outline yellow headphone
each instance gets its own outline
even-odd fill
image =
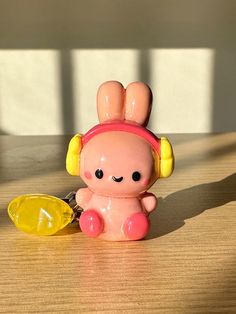
[[[147,133],[150,141],[151,138],[152,143],[157,143],[160,149],[154,149],[155,170],[160,178],[164,178],[168,177],[172,174],[174,167],[174,157],[172,147],[170,143],[167,138],[163,137],[159,139],[153,134],[145,128],[141,127],[143,129],[142,132],[143,137],[147,139]],[[80,134],[76,134],[70,141],[67,154],[66,161],[66,168],[69,174],[76,176],[80,176],[80,153],[82,148],[84,144],[88,142],[91,137],[93,137],[95,132],[91,132],[91,130],[90,131],[83,136]],[[101,127],[102,129],[102,124],[101,124],[92,129],[99,129],[98,134],[102,132]],[[132,128],[136,128],[133,125]],[[127,129],[127,123],[126,126]]]

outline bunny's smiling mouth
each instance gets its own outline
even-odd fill
[[[112,176],[112,179],[116,182],[121,182],[123,179],[123,177],[119,177],[117,178],[114,176]]]

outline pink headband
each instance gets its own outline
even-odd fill
[[[98,134],[99,134],[110,131],[121,131],[130,133],[135,134],[145,139],[152,145],[153,149],[157,152],[159,156],[161,156],[160,147],[160,139],[153,134],[152,132],[145,128],[140,125],[133,124],[125,122],[108,122],[100,124],[99,124],[95,126],[91,129],[85,134],[83,135],[82,140],[82,144],[84,145],[93,137]]]

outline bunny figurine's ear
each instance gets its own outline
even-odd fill
[[[100,123],[102,123],[108,121],[120,120],[124,120],[124,104],[125,90],[122,84],[116,81],[109,81],[104,83],[99,87],[97,95],[97,106],[98,116]]]
[[[141,82],[134,82],[130,84],[129,84],[126,90],[125,109],[125,120],[132,121],[144,126],[148,123],[149,116],[151,111],[152,98],[152,94],[150,88],[145,84]]]

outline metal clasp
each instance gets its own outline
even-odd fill
[[[75,198],[76,194],[76,192],[72,191],[70,192],[63,198],[61,199],[64,201],[71,207],[74,213],[74,218],[72,222],[76,220],[77,221],[79,221],[80,216],[83,211],[83,209],[77,205]]]

